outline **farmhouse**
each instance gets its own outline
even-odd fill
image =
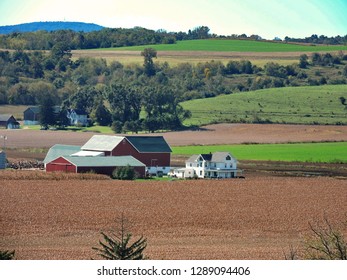
[[[20,126],[19,122],[12,116],[14,115],[7,115],[1,114],[0,117],[0,127],[3,127],[7,129],[18,129]]]
[[[186,167],[184,168],[175,169],[173,172],[173,176],[180,178],[190,178],[194,177],[203,178],[233,178],[237,176],[237,160],[228,152],[216,152],[214,153],[206,154],[192,155],[186,162]]]
[[[67,118],[69,119],[70,125],[74,125],[87,126],[88,124],[88,115],[85,111],[76,109],[70,109],[68,110],[67,111]]]
[[[130,155],[146,165],[147,173],[155,175],[162,174],[167,174],[170,170],[171,149],[165,140],[162,136],[121,136],[99,135],[94,135],[86,144],[81,147],[81,150],[104,152],[106,156],[123,156]]]
[[[78,146],[64,145],[57,144],[50,148],[44,160],[45,167],[47,172],[55,171],[78,172],[85,172],[93,170],[94,172],[104,174],[111,174],[114,169],[120,166],[124,166],[131,165],[143,178],[146,174],[167,174],[170,169],[170,163],[171,149],[162,136],[121,136],[99,135],[95,135],[82,147]]]

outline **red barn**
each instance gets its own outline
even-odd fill
[[[148,173],[153,174],[161,173],[166,174],[170,171],[170,159],[172,150],[162,136],[121,136],[99,135],[94,135],[86,144],[81,147],[81,150],[88,151],[93,151],[104,152],[105,156],[132,156],[146,165]]]
[[[145,165],[131,156],[121,156],[117,157],[111,156],[107,157],[101,156],[94,156],[90,157],[86,156],[61,156],[51,161],[46,164],[46,171],[48,172],[61,171],[66,172],[79,173],[94,172],[98,174],[112,175],[113,171],[119,167],[124,166],[129,166],[133,167],[140,177],[145,177]]]

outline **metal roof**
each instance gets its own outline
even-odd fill
[[[170,147],[162,136],[126,136],[126,138],[139,152],[144,153],[149,152],[168,153],[172,152],[172,151]]]
[[[81,148],[82,150],[103,151],[111,151],[125,138],[120,136],[102,135],[95,135],[85,143]]]
[[[103,151],[112,151],[119,144],[124,140],[127,139],[130,144],[140,153],[153,152],[153,153],[160,152],[170,153],[172,151],[168,144],[162,136],[122,136],[100,135],[94,135],[86,144],[81,147],[82,150]]]
[[[46,164],[46,163],[50,162],[59,157],[64,156],[69,156],[81,150],[81,147],[79,146],[65,145],[57,144],[52,147],[49,150],[43,162]]]
[[[78,167],[110,167],[125,166],[129,165],[134,167],[145,166],[143,163],[131,156],[118,156],[96,157],[81,157],[69,156],[65,156],[63,157],[74,165]]]

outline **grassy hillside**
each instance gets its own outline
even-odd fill
[[[195,146],[172,147],[173,153],[176,154],[188,156],[194,154],[207,153],[219,151],[229,151],[239,160],[259,160],[282,161],[314,162],[337,163],[347,163],[347,142],[340,142],[338,143],[306,143],[284,144],[276,144],[232,145]]]
[[[185,125],[198,125],[222,122],[271,123],[312,124],[347,124],[347,101],[343,102],[343,98],[347,98],[347,85],[328,85],[324,86],[275,88],[220,96],[213,98],[201,99],[184,102],[181,105],[192,112],[192,118],[186,121]]]
[[[197,51],[242,52],[316,52],[325,51],[327,52],[343,50],[347,50],[347,46],[317,45],[301,45],[281,43],[257,41],[243,40],[232,40],[212,39],[207,40],[199,40],[179,41],[175,44],[150,45],[142,46],[125,47],[109,49],[111,48],[105,49],[103,50],[128,50],[139,51],[149,47],[156,49],[158,51]]]

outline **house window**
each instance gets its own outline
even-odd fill
[[[192,167],[192,163],[190,163],[190,167]]]
[[[202,176],[202,171],[200,171],[200,176]]]
[[[226,161],[227,159],[228,161],[232,159],[231,158],[229,155],[226,157]]]
[[[227,163],[225,163],[225,168],[227,168]]]

